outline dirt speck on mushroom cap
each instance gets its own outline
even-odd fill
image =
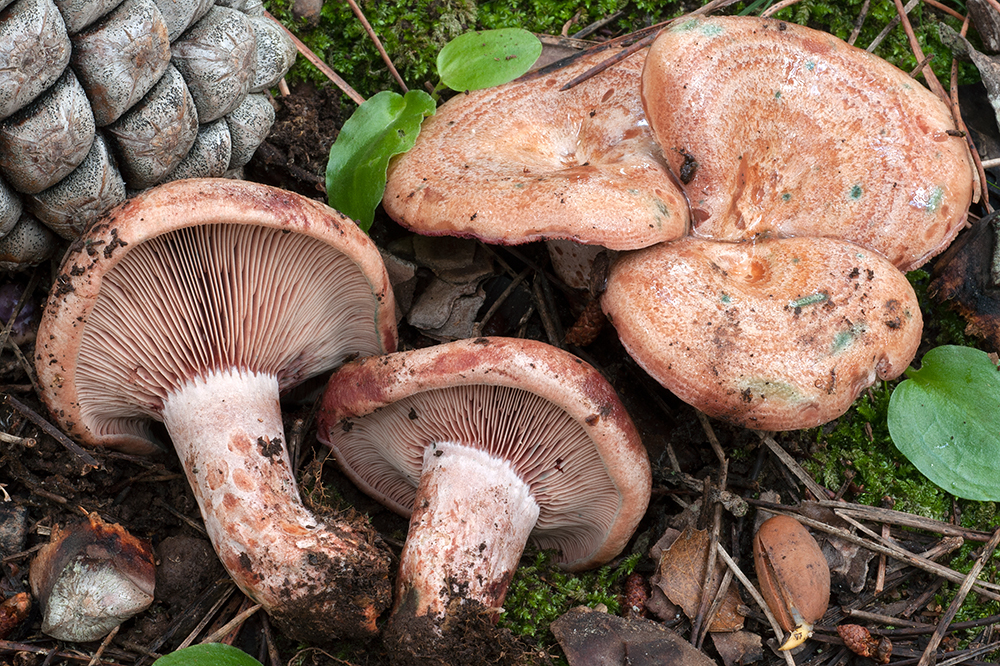
[[[691,237],[628,254],[613,267],[602,303],[626,349],[647,372],[683,400],[714,417],[759,430],[788,430],[812,427],[836,418],[877,378],[891,379],[903,372],[917,351],[923,327],[918,301],[905,276],[880,255],[850,242],[824,238],[767,239],[734,244]]]
[[[955,125],[947,106],[922,85],[888,63],[829,34],[780,21],[750,17],[694,18],[663,32],[651,48],[643,75],[643,102],[650,123],[672,168],[679,172],[689,154],[699,166],[685,188],[692,210],[692,234],[718,240],[741,240],[766,232],[781,236],[816,235],[845,238],[881,252],[903,271],[918,267],[947,246],[962,227],[973,195],[974,175],[965,139],[954,132]]]

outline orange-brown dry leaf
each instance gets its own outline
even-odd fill
[[[689,618],[695,619],[701,599],[710,542],[708,531],[687,528],[662,555],[655,582],[672,602],[680,606]],[[710,632],[731,632],[743,629],[743,617],[737,610],[742,601],[736,586],[730,585],[715,617],[709,627]],[[723,565],[717,557],[713,577],[711,599],[715,596],[723,575]]]

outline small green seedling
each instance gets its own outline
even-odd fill
[[[239,649],[225,644],[215,643],[208,643],[204,644],[193,645],[163,656],[154,661],[152,666],[262,666],[260,662]]]
[[[445,87],[458,91],[483,89],[506,83],[527,72],[541,53],[541,42],[532,33],[519,29],[502,29],[464,33],[447,44],[438,55],[437,66],[441,80],[433,96],[420,90],[412,90],[403,95],[388,91],[380,92],[364,102],[345,123],[331,149],[327,167],[326,182],[329,205],[355,220],[366,233],[373,223],[375,210],[384,194],[388,164],[391,158],[412,148],[416,141],[423,119],[434,114],[439,91]]]
[[[357,222],[366,233],[373,223],[375,209],[381,200],[385,189],[388,163],[392,156],[408,151],[415,143],[423,119],[435,112],[435,101],[424,91],[412,90],[403,95],[388,91],[380,92],[364,102],[344,124],[330,152],[327,168],[326,181],[329,205]]]
[[[923,358],[921,368],[907,370],[906,379],[897,386],[890,399],[887,423],[894,444],[923,474],[940,487],[958,497],[983,501],[1000,501],[1000,371],[995,360],[981,350],[957,346],[940,346],[929,351]]]
[[[485,31],[472,31],[459,36],[447,43],[439,53],[436,62],[441,85],[457,91],[485,89],[509,82],[527,72],[541,54],[542,45],[536,36],[518,27]]]

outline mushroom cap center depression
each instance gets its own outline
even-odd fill
[[[255,225],[211,224],[177,229],[152,238],[132,248],[103,278],[101,293],[88,317],[78,356],[77,388],[83,416],[95,434],[127,433],[149,438],[147,419],[160,420],[164,400],[186,384],[211,372],[230,368],[275,376],[282,391],[343,362],[348,355],[380,353],[375,324],[377,303],[367,278],[350,258],[324,242],[308,236]]]

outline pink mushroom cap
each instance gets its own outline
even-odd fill
[[[672,169],[689,168],[685,190],[690,203],[693,236],[735,241],[763,234],[782,236],[826,236],[847,239],[882,253],[903,272],[917,268],[946,247],[963,226],[974,191],[974,170],[965,138],[958,132],[948,106],[911,77],[884,61],[829,34],[782,21],[749,17],[695,17],[664,30],[650,49],[642,79],[643,104],[651,126]]]
[[[332,448],[342,469],[360,488],[405,518],[412,513],[425,450],[435,442],[460,441],[508,461],[531,489],[542,510],[531,537],[540,548],[557,548],[564,567],[575,571],[603,564],[621,552],[648,506],[651,474],[646,451],[619,397],[599,372],[572,354],[536,340],[506,338],[477,338],[360,360],[339,367],[332,377],[317,416],[318,437]]]
[[[624,255],[612,268],[601,302],[627,351],[650,375],[684,401],[712,417],[759,430],[789,430],[814,427],[842,415],[860,393],[878,379],[893,379],[904,371],[916,353],[922,334],[922,317],[916,296],[905,276],[878,253],[846,241],[824,238],[774,238],[734,243],[689,237]]]
[[[688,231],[688,208],[645,119],[638,91],[645,51],[641,51],[567,91],[560,87],[612,54],[607,50],[583,55],[563,67],[550,66],[505,85],[456,95],[424,122],[414,148],[391,161],[383,206],[393,219],[418,234],[474,237],[489,243],[516,244],[549,239],[563,239],[620,250],[633,249],[681,237]]]

